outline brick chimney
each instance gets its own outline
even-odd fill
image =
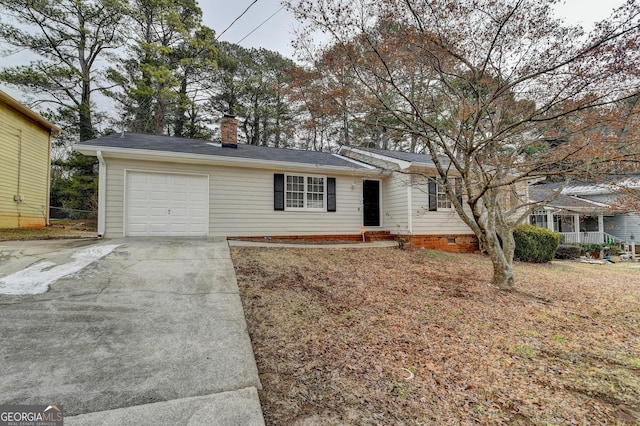
[[[222,147],[237,148],[237,120],[234,115],[229,115],[225,114],[222,118],[221,123],[221,139]]]

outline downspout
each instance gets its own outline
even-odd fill
[[[106,184],[107,168],[106,163],[104,159],[100,150],[95,152],[99,162],[98,203],[98,218],[97,233],[99,238],[103,237],[105,232],[106,216],[106,190],[107,182]]]
[[[48,226],[50,225],[50,209],[51,175],[51,156],[53,133],[50,131],[48,138],[48,153],[47,160],[48,168],[47,166],[46,188],[47,188],[45,202],[45,225]]]
[[[22,202],[21,185],[22,163],[22,130],[18,128],[18,162],[17,167],[18,171],[17,176],[17,181],[16,194],[14,197],[14,201],[16,202],[17,216],[17,227],[20,228],[22,227],[22,215],[20,205]]]
[[[408,229],[409,235],[413,235],[413,227],[412,208],[413,210],[412,201],[412,183],[413,177],[409,176],[410,181],[409,181],[407,197],[408,201]]]

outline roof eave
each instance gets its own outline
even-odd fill
[[[74,150],[86,155],[96,156],[99,150],[105,158],[117,158],[139,160],[172,162],[229,166],[237,166],[249,168],[313,172],[330,172],[343,174],[369,176],[380,174],[380,169],[360,169],[349,167],[281,161],[242,158],[236,157],[211,155],[149,150],[142,149],[120,148],[84,144],[74,146]]]
[[[366,150],[361,149],[342,145],[338,152],[341,156],[343,151],[352,151],[357,153],[365,157],[369,156],[370,158],[388,162],[397,165],[400,170],[404,170],[409,168],[413,163],[388,156],[371,152]]]
[[[437,174],[437,169],[434,163],[423,163],[413,162],[409,168],[407,169],[410,171],[416,171],[420,172],[424,170],[435,171]]]
[[[62,130],[53,124],[37,113],[28,108],[1,90],[0,91],[0,100],[12,109],[25,116],[36,123],[45,128],[48,129],[53,136],[56,136],[62,133]]]

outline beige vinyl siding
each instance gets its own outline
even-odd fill
[[[105,236],[116,237],[124,235],[124,201],[125,189],[124,180],[125,170],[196,174],[204,174],[209,176],[209,236],[263,236],[296,235],[358,234],[361,224],[360,197],[362,190],[360,181],[350,176],[342,176],[330,173],[308,174],[332,177],[336,178],[337,212],[279,211],[274,211],[273,188],[274,173],[287,173],[287,170],[266,170],[235,167],[213,166],[117,159],[105,157],[107,166],[106,221]],[[352,189],[354,182],[357,186]]]
[[[383,180],[382,189],[382,222],[385,230],[395,234],[405,234],[410,233],[408,207],[411,175],[397,173],[393,173],[391,177]]]
[[[330,174],[321,176],[336,177],[336,212],[288,211],[274,211],[273,190],[273,179],[274,171],[231,168],[220,168],[214,171],[214,177],[211,183],[211,235],[241,236],[290,235],[357,234],[361,226],[360,199],[361,188],[352,189],[353,179]]]
[[[49,203],[50,136],[48,130],[40,126],[13,110],[0,103],[0,228],[46,226],[48,217]],[[24,200],[19,203],[14,201],[14,195],[21,195]]]
[[[439,211],[429,211],[429,206],[427,180],[418,176],[414,176],[414,183],[412,186],[412,206],[411,210],[413,226],[413,235],[444,235],[467,234],[472,233],[471,229],[461,220],[455,210]]]

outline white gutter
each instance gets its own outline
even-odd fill
[[[100,150],[96,150],[96,155],[99,162],[98,203],[98,222],[97,229],[98,237],[103,237],[105,232],[106,224],[106,206],[107,166]]]

